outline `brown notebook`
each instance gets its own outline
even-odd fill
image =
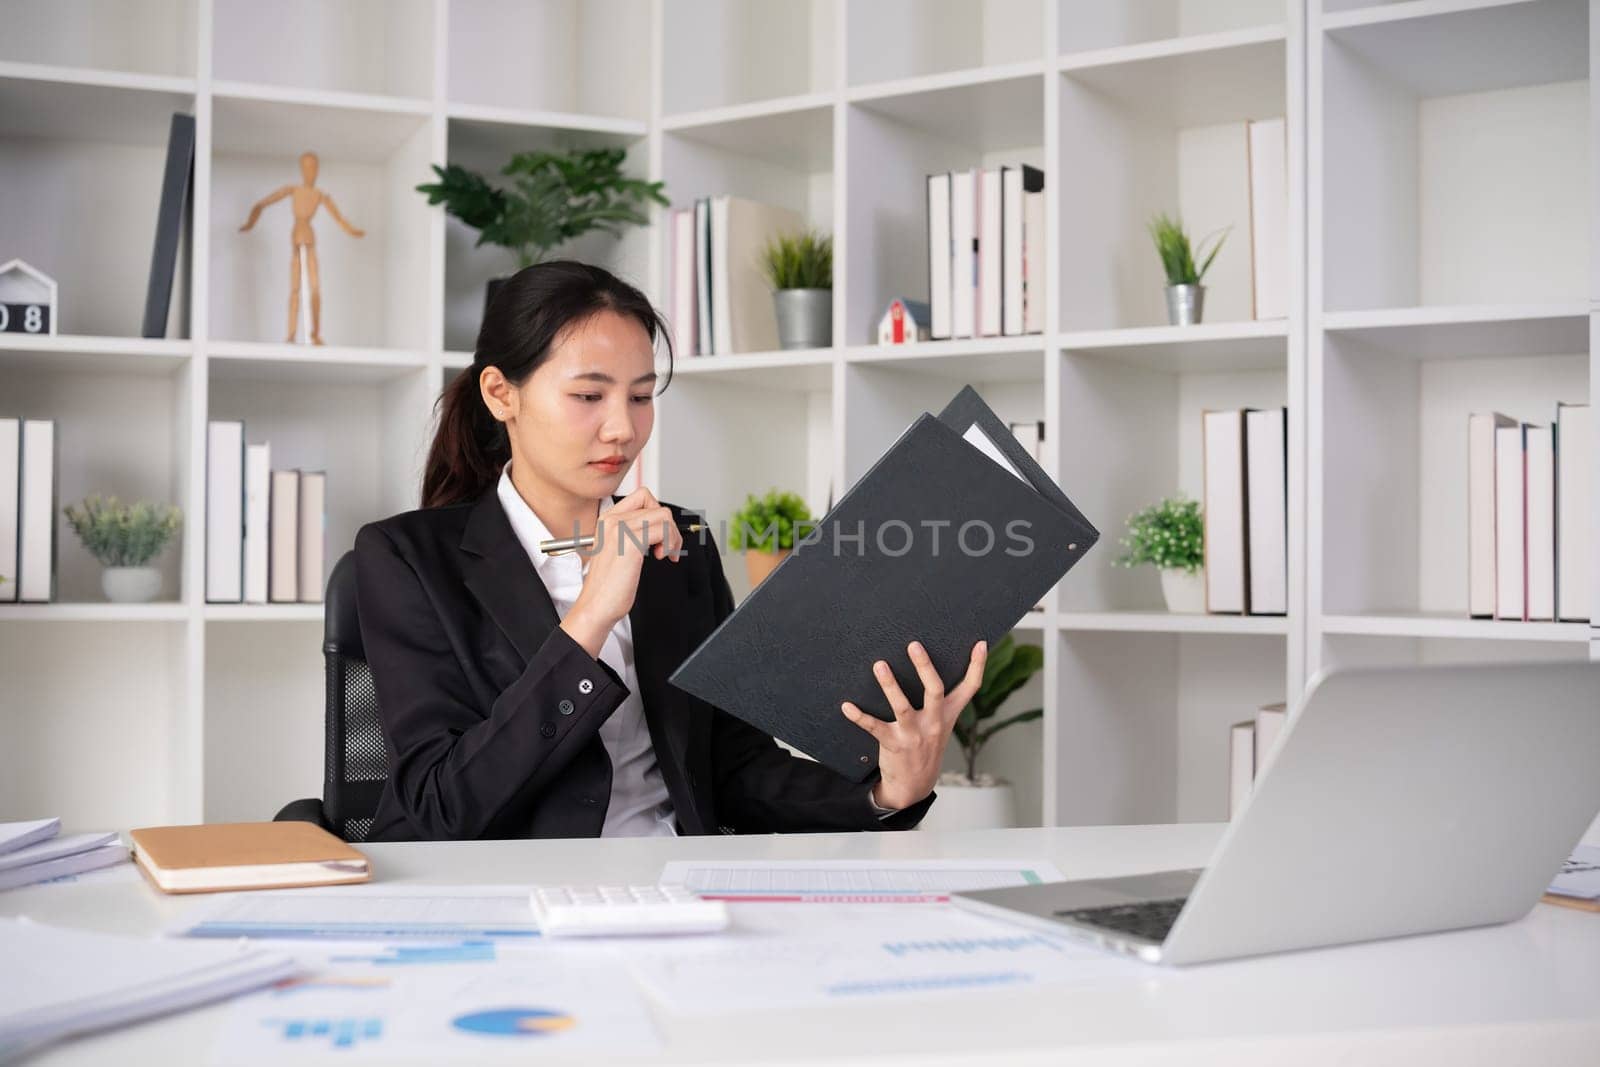
[[[130,832],[136,863],[158,889],[168,893],[186,893],[299,887],[364,882],[370,878],[368,858],[345,842],[312,823],[296,821],[197,825],[140,828]]]

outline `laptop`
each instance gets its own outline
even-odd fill
[[[1069,934],[1152,963],[1179,965],[1501,923],[1521,918],[1532,908],[1600,810],[1600,661],[1356,669],[1318,676],[1206,868],[962,893],[951,898],[960,907],[1058,934]]]

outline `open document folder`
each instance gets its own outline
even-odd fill
[[[966,672],[973,645],[980,639],[995,644],[1096,542],[1098,533],[969,385],[939,415],[921,414],[782,563],[672,674],[671,683],[787,742],[852,780],[864,780],[877,769],[877,741],[843,716],[839,705],[847,700],[889,722],[894,716],[871,670],[874,660],[885,659],[910,702],[920,707],[924,690],[906,649],[911,640],[921,641],[946,687],[953,687]]]

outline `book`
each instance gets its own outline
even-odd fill
[[[1229,820],[1236,818],[1247,800],[1253,784],[1255,769],[1255,720],[1233,723],[1230,729],[1229,754]]]
[[[270,444],[262,443],[246,445],[245,468],[244,563],[243,602],[264,605],[268,600],[270,468]]]
[[[1044,332],[1046,297],[1045,260],[1047,243],[1045,217],[1044,172],[1025,164],[1021,167],[1023,179],[1023,244],[1024,333],[1035,334]]]
[[[298,600],[303,603],[319,603],[323,601],[326,520],[325,516],[326,474],[320,471],[299,471],[297,564],[298,570]]]
[[[1531,621],[1552,621],[1555,617],[1555,459],[1553,429],[1547,425],[1528,425],[1525,430],[1525,491],[1526,509],[1524,526],[1526,539],[1526,617]]]
[[[240,602],[243,596],[244,476],[244,424],[240,421],[215,420],[208,423],[206,471],[206,602]]]
[[[971,338],[975,336],[975,314],[977,275],[976,248],[976,179],[974,170],[951,172],[951,234],[952,252],[951,275],[951,303],[952,315],[951,338]]]
[[[770,351],[778,348],[776,314],[771,289],[761,266],[761,253],[768,241],[781,233],[793,233],[804,228],[804,218],[790,209],[724,194],[711,200],[713,351],[717,354]]]
[[[1469,414],[1468,419],[1468,589],[1469,617],[1490,619],[1495,613],[1496,583],[1496,527],[1495,472],[1496,429],[1514,425],[1514,420],[1496,412]]]
[[[192,210],[189,194],[192,184],[196,133],[193,115],[174,113],[171,119],[160,201],[157,216],[141,336],[145,338],[165,338],[167,331],[175,271],[178,263],[182,231]]]
[[[128,853],[115,832],[101,832],[52,837],[0,854],[0,891],[47,881],[67,875],[83,873],[122,862],[128,858]]]
[[[21,432],[21,420],[13,417],[0,418],[0,577],[5,578],[0,584],[0,603],[14,602],[18,599],[20,512]]]
[[[56,535],[58,456],[55,420],[24,419],[21,426],[19,495],[18,600],[28,603],[45,603],[54,599],[58,545]]]
[[[931,339],[949,339],[952,335],[952,299],[951,290],[952,268],[951,219],[951,174],[944,173],[927,175],[930,332]]]
[[[1251,614],[1287,614],[1287,408],[1248,411],[1245,416],[1246,490],[1249,610]]]
[[[1244,437],[1244,410],[1202,412],[1204,489],[1203,494],[1204,551],[1207,610],[1212,613],[1245,613],[1249,600],[1247,557],[1246,491]]]
[[[695,213],[693,208],[675,209],[672,213],[672,240],[671,301],[674,350],[679,357],[699,355],[697,332],[698,326],[697,315],[698,303],[695,226]]]
[[[1248,121],[1248,136],[1253,313],[1256,320],[1286,318],[1289,310],[1288,194],[1286,126],[1283,118]]]
[[[1525,480],[1524,429],[1520,424],[1496,427],[1495,484],[1496,591],[1495,618],[1526,620],[1526,582],[1525,519],[1526,513]]]
[[[298,513],[299,503],[299,472],[295,470],[272,471],[269,495],[269,563],[268,571],[269,603],[292,603],[299,599],[299,583],[298,543],[300,528]]]
[[[878,658],[887,662],[909,701],[920,707],[924,691],[906,648],[911,640],[921,641],[944,684],[953,686],[967,670],[973,646],[980,638],[994,646],[1092,546],[1099,535],[969,385],[936,416],[923,412],[826,514],[813,531],[697,648],[666,647],[648,653],[679,665],[669,678],[672,685],[756,726],[854,781],[865,780],[877,766],[878,742],[839,711],[844,700],[885,721],[894,716],[870,666]]]
[[[696,324],[696,355],[710,355],[714,353],[713,340],[711,269],[712,265],[711,221],[710,202],[706,197],[695,201],[694,212],[695,290],[697,303]]]
[[[1590,405],[1558,404],[1555,437],[1556,459],[1556,616],[1563,621],[1591,621],[1594,590],[1593,554],[1595,550],[1595,522],[1593,480],[1595,476],[1595,454],[1599,446]]]
[[[1287,724],[1287,705],[1282,702],[1263,706],[1258,709],[1254,723],[1254,763],[1253,778],[1258,778],[1264,773],[1274,753],[1277,742]]]
[[[978,229],[975,243],[978,266],[978,277],[976,290],[978,315],[977,332],[979,336],[999,336],[1003,331],[1002,313],[1003,301],[1002,284],[1004,253],[1002,227],[1002,202],[1001,171],[995,167],[977,171],[979,216]]]
[[[148,827],[130,831],[135,862],[157,888],[166,893],[184,893],[329,885],[365,882],[371,877],[367,857],[344,841],[309,821],[271,822]]]

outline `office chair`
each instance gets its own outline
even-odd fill
[[[364,652],[359,625],[353,552],[346,552],[333,568],[325,597],[325,772],[323,797],[294,800],[277,814],[274,821],[311,821],[352,843],[366,840],[387,776],[386,750],[372,676]]]

